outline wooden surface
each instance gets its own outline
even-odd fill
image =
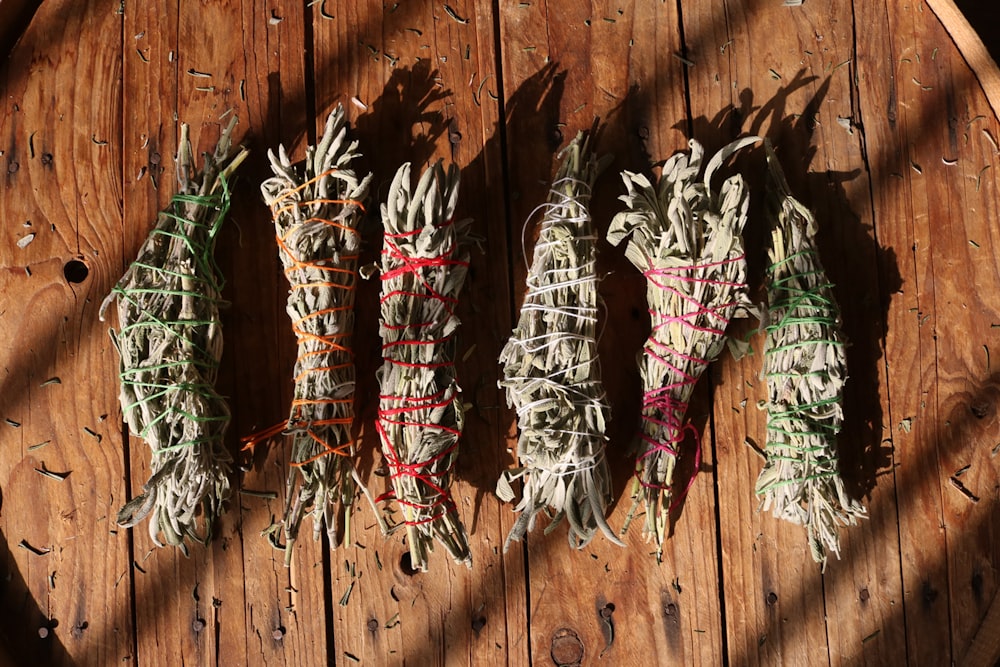
[[[431,665],[441,664],[942,665],[963,660],[1000,588],[1000,435],[1000,271],[998,120],[978,79],[932,8],[923,3],[858,0],[787,7],[774,0],[584,3],[562,0],[425,2],[216,3],[45,0],[0,72],[0,420],[0,641],[20,664]],[[427,574],[404,568],[400,536],[381,537],[368,507],[359,504],[353,544],[336,548],[300,539],[290,570],[259,534],[281,513],[288,449],[261,449],[235,481],[238,489],[275,491],[276,500],[236,493],[211,546],[183,554],[153,547],[144,530],[117,530],[113,516],[148,478],[149,449],[125,432],[117,399],[117,358],[96,312],[171,194],[179,120],[189,123],[199,150],[211,147],[228,112],[253,154],[241,172],[231,218],[218,249],[227,278],[226,349],[220,381],[234,408],[229,443],[287,416],[294,348],[268,213],[258,196],[268,149],[281,141],[298,157],[333,104],[344,103],[380,200],[398,164],[446,157],[462,167],[461,214],[473,217],[487,251],[475,255],[461,310],[460,376],[470,408],[455,493],[473,545],[473,570],[454,565],[439,548]],[[622,550],[599,537],[579,553],[567,549],[565,527],[501,552],[514,515],[492,492],[498,473],[514,463],[514,421],[497,386],[496,356],[512,326],[525,275],[522,226],[544,197],[558,147],[597,117],[604,122],[598,146],[615,160],[594,191],[593,214],[602,231],[619,208],[620,169],[646,170],[696,137],[712,150],[742,133],[766,133],[775,142],[795,194],[818,213],[820,249],[842,306],[851,373],[841,445],[844,474],[871,517],[844,534],[843,554],[822,573],[810,558],[803,531],[758,511],[753,487],[762,462],[745,442],[764,440],[758,357],[720,359],[702,381],[688,416],[702,434],[703,467],[677,516],[660,564],[636,531]],[[610,449],[616,502],[611,524],[620,527],[628,508],[629,444],[639,414],[635,356],[648,330],[643,281],[616,249],[600,244],[600,265],[607,310],[600,350],[613,412]],[[363,468],[376,494],[385,489],[374,431],[378,284],[368,282],[358,293],[358,405]],[[755,206],[747,237],[755,286],[763,269],[762,225]],[[735,162],[759,195],[763,156],[752,150]],[[367,258],[377,257],[380,224],[373,214],[364,225]],[[747,335],[754,325],[738,321],[733,333]],[[39,469],[70,474],[61,482]]]

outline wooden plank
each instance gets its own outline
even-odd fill
[[[683,145],[683,137],[670,129],[684,114],[682,65],[671,53],[679,49],[678,18],[673,5],[635,2],[586,4],[550,1],[513,4],[501,17],[501,36],[508,128],[508,158],[512,206],[512,252],[516,294],[523,293],[526,252],[518,240],[529,213],[545,199],[558,148],[599,117],[606,122],[598,150],[614,154],[615,161],[595,188],[592,213],[602,236],[618,206],[616,199],[622,188],[618,174],[622,169],[649,170],[648,156],[659,160]],[[565,525],[544,536],[541,525],[527,538],[530,576],[532,657],[539,664],[626,660],[639,656],[652,664],[718,664],[723,660],[712,483],[709,474],[699,478],[685,502],[660,566],[635,525],[627,537],[628,549],[616,547],[599,535],[581,553],[567,549]],[[618,251],[602,243],[599,264],[607,313],[600,345],[604,379],[612,404],[612,430],[608,453],[613,471],[616,506],[610,524],[620,528],[631,505],[628,487],[634,462],[629,451],[638,421],[638,374],[633,360],[648,332],[644,281]],[[691,410],[697,423],[705,423],[705,402]]]
[[[882,312],[878,302],[851,296],[878,282],[878,268],[860,135],[852,129],[851,58],[854,38],[848,6],[752,7],[747,3],[728,3],[725,8],[685,11],[685,34],[688,57],[695,63],[689,70],[695,131],[720,145],[741,131],[768,135],[777,145],[795,194],[818,213],[820,250],[837,289],[848,339],[855,341],[847,353],[852,380],[845,397],[847,420],[840,440],[845,472],[854,495],[871,491],[877,469],[889,466],[880,453],[882,412],[888,409],[879,367]],[[899,599],[898,548],[884,529],[896,522],[892,482],[886,478],[868,498],[873,518],[859,527],[844,531],[844,561],[831,563],[822,581],[808,551],[803,530],[751,512],[753,490],[761,462],[743,442],[748,438],[763,444],[766,419],[753,406],[766,395],[759,377],[759,358],[749,357],[736,364],[720,362],[721,381],[716,393],[715,414],[720,434],[720,510],[730,658],[734,663],[752,662],[797,664],[867,660],[879,665],[902,650],[902,617],[893,613],[892,604]],[[765,267],[758,266],[767,234],[755,213],[746,232],[753,281],[757,284]],[[754,193],[763,193],[758,154],[743,160]],[[776,24],[792,28],[775,33]]]
[[[995,173],[998,167],[996,145],[987,137],[1000,135],[996,118],[979,90],[974,74],[949,42],[947,35],[933,16],[918,10],[913,15],[914,61],[905,66],[921,84],[910,86],[915,109],[922,115],[910,147],[911,157],[918,165],[935,164],[933,170],[909,176],[917,183],[927,174],[928,218],[916,221],[926,225],[931,253],[925,256],[935,284],[928,325],[934,333],[938,423],[934,426],[938,452],[935,482],[940,485],[947,554],[937,567],[947,574],[953,659],[959,659],[974,635],[998,586],[996,571],[1000,550],[995,524],[1000,465],[991,452],[996,443],[998,379],[988,353],[996,347],[997,333],[992,324],[1000,321],[997,304],[981,296],[996,293],[1000,276],[990,254],[997,246],[998,233],[991,221],[998,207]],[[957,156],[954,168],[944,162]]]
[[[499,136],[499,74],[495,69],[493,4],[486,2],[424,2],[393,4],[375,2],[313,6],[316,118],[321,122],[334,103],[343,103],[356,127],[361,150],[374,174],[372,212],[384,198],[396,169],[406,160],[418,167],[437,157],[454,160],[463,171],[458,217],[472,216],[487,253],[475,251],[459,311],[459,378],[469,406],[454,492],[471,538],[473,570],[453,564],[440,548],[434,551],[428,573],[415,573],[403,565],[404,547],[399,536],[381,537],[367,505],[362,500],[352,523],[359,530],[356,545],[332,554],[333,599],[342,601],[333,610],[336,664],[351,664],[352,655],[365,664],[475,664],[497,660],[515,665],[527,663],[524,563],[520,553],[502,555],[499,549],[512,520],[502,512],[492,491],[503,455],[501,444],[511,415],[501,406],[494,378],[501,332],[510,329],[507,235]],[[373,375],[381,360],[377,331],[379,281],[360,286],[357,301],[358,414],[362,422],[363,469],[370,471],[383,465],[374,424],[378,394]],[[367,261],[377,261],[382,226],[373,212],[366,227]],[[388,478],[371,475],[368,483],[375,495],[385,491]]]
[[[289,88],[304,86],[302,55],[296,72],[294,64],[304,33],[301,11],[288,10],[280,17],[266,9],[236,2],[196,11],[170,3],[127,8],[127,37],[135,40],[141,55],[126,47],[127,144],[125,174],[143,174],[125,200],[128,215],[141,222],[127,245],[136,248],[175,188],[173,160],[179,121],[190,123],[196,150],[211,150],[231,112],[241,119],[236,140],[248,133],[272,141],[281,125],[277,109],[279,68]],[[282,504],[241,495],[236,485],[230,509],[217,526],[217,539],[208,549],[195,548],[190,561],[173,551],[152,549],[141,530],[135,539],[138,560],[152,553],[137,583],[138,644],[145,661],[175,663],[175,655],[164,655],[160,647],[165,637],[177,645],[183,660],[200,664],[216,663],[220,655],[236,663],[311,664],[325,661],[326,652],[322,577],[310,582],[297,597],[289,593],[289,573],[259,534]],[[238,438],[256,428],[258,418],[284,412],[269,390],[279,356],[267,353],[277,347],[280,311],[278,281],[268,214],[259,201],[258,183],[264,178],[266,159],[260,146],[239,175],[229,224],[221,236],[217,256],[232,285],[224,294],[233,304],[223,321],[227,346],[218,386],[229,397],[234,414],[228,437],[236,451]],[[248,473],[245,483],[252,489],[284,489],[282,468]],[[147,475],[145,449],[138,446],[133,481],[139,486]],[[311,611],[300,616],[286,611],[301,599]],[[258,275],[258,280],[231,280],[236,275]],[[321,561],[319,546],[311,547],[316,559]],[[147,176],[157,174],[156,185]]]
[[[991,411],[978,418],[973,407],[991,403],[994,382],[984,357],[994,332],[989,325],[997,320],[994,305],[969,298],[996,283],[995,268],[976,262],[977,252],[995,245],[995,230],[981,222],[996,206],[993,179],[982,179],[983,167],[994,163],[996,124],[975,82],[934,17],[919,4],[882,11],[867,7],[862,19],[889,43],[889,57],[882,61],[868,49],[859,50],[859,59],[895,73],[895,85],[886,90],[873,78],[861,78],[861,99],[869,135],[879,138],[870,156],[874,181],[887,184],[875,201],[880,240],[897,256],[904,287],[890,302],[887,353],[895,451],[908,655],[913,664],[941,664],[960,657],[976,629],[996,586],[992,573],[997,551],[990,520],[994,499],[975,504],[948,480],[968,463],[976,476],[957,480],[967,489],[993,488],[997,472],[992,460]]]
[[[760,513],[754,489],[762,461],[745,442],[749,439],[762,448],[765,440],[766,417],[756,404],[766,398],[766,386],[760,375],[762,336],[754,337],[754,355],[735,361],[727,354],[716,364],[713,408],[717,433],[715,444],[718,460],[718,497],[728,659],[733,664],[824,664],[828,662],[821,576],[809,553],[803,528],[775,520],[769,513]],[[689,3],[684,12],[685,55],[693,64],[688,69],[694,137],[714,150],[742,133],[767,132],[780,128],[785,114],[801,110],[815,91],[772,78],[768,69],[784,69],[790,55],[801,58],[795,31],[788,31],[784,39],[763,28],[788,20],[788,8],[759,7],[752,11],[743,2],[721,4]],[[758,291],[763,270],[761,249],[768,236],[756,212],[745,229],[752,287]],[[753,211],[760,211],[762,156],[758,149],[737,162],[750,180]],[[747,336],[753,325],[747,321],[733,326],[736,336]],[[777,115],[761,110],[771,99],[777,102]],[[786,137],[773,137],[780,145],[798,138],[790,131]]]
[[[120,92],[120,17],[98,3],[55,2],[43,6],[0,73],[4,112],[0,116],[2,179],[0,186],[0,215],[7,229],[0,247],[0,329],[7,344],[2,351],[2,445],[0,449],[0,484],[3,494],[2,526],[13,584],[4,590],[4,616],[15,637],[18,663],[104,665],[132,659],[132,619],[129,612],[128,549],[126,540],[114,530],[113,515],[125,496],[115,376],[106,362],[115,355],[97,315],[98,305],[121,271]]]
[[[304,103],[307,85],[305,52],[307,19],[303,6],[291,5],[272,8],[251,3],[236,3],[239,7],[231,21],[240,25],[240,42],[229,55],[238,65],[232,79],[225,85],[232,90],[223,98],[246,122],[246,134],[255,153],[241,174],[232,214],[235,223],[220,240],[223,267],[231,277],[229,294],[232,301],[229,344],[234,439],[287,420],[296,343],[284,308],[289,285],[279,269],[271,215],[261,201],[259,183],[272,175],[265,152],[281,143],[293,148],[305,139],[311,121]],[[329,564],[324,543],[303,539],[296,543],[294,567],[285,568],[283,552],[274,550],[260,533],[283,516],[290,450],[286,442],[277,441],[257,457],[252,468],[241,477],[240,517],[246,602],[245,629],[232,631],[246,636],[248,662],[254,664],[322,664],[328,662],[333,640],[326,632],[332,599],[324,576]],[[275,499],[265,499],[242,493],[246,491],[276,491]],[[313,527],[306,521],[303,530],[310,534]],[[239,276],[254,276],[254,280],[240,280]]]
[[[897,488],[891,475],[893,453],[885,441],[890,435],[890,405],[884,362],[884,337],[887,297],[865,296],[891,294],[901,286],[894,259],[880,245],[875,235],[881,220],[872,214],[873,187],[867,160],[868,143],[863,116],[857,110],[857,67],[852,58],[863,31],[854,25],[848,8],[813,5],[790,9],[800,38],[801,53],[810,52],[811,71],[819,77],[810,92],[813,97],[802,108],[806,128],[813,122],[811,145],[816,148],[803,181],[795,182],[805,174],[805,162],[787,167],[799,196],[815,210],[820,231],[817,242],[838,301],[846,340],[849,378],[844,397],[845,420],[839,439],[840,467],[850,494],[865,503],[869,517],[857,526],[841,529],[841,559],[831,560],[823,577],[824,606],[831,664],[887,665],[905,653],[904,620],[899,610],[902,592],[897,524]],[[784,156],[786,163],[796,154],[809,155],[809,149],[796,147],[794,129]],[[795,62],[793,51],[785,62]]]

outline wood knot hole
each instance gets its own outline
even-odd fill
[[[478,633],[485,627],[487,620],[484,615],[478,615],[473,618],[471,626],[474,632]]]
[[[368,620],[366,626],[369,632],[374,633],[377,631],[379,624],[378,620],[374,618]]]
[[[89,628],[89,621],[81,621],[72,628],[70,634],[75,639],[79,639],[83,637],[84,631]]]
[[[554,663],[560,667],[575,667],[581,665],[584,655],[584,646],[576,632],[569,628],[560,628],[554,634],[551,643],[550,655]]]
[[[978,419],[984,419],[990,412],[990,407],[988,403],[981,402],[977,402],[970,405],[970,409],[973,415]]]
[[[769,607],[775,605],[778,600],[777,594],[772,591],[767,594],[766,598],[766,602]]]
[[[870,594],[867,588],[862,588],[859,594],[859,598],[862,603],[866,603],[870,598]]]
[[[67,282],[77,284],[84,282],[87,278],[89,274],[89,269],[85,263],[77,259],[71,259],[64,266],[64,276]]]

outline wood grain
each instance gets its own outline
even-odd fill
[[[129,546],[112,521],[117,507],[125,498],[120,422],[114,376],[105,372],[114,352],[97,319],[97,306],[122,269],[120,150],[120,95],[121,53],[115,44],[90,39],[95,33],[120,31],[121,17],[98,9],[99,3],[49,2],[43,7],[4,69],[5,91],[0,127],[3,173],[0,219],[5,221],[0,302],[3,348],[2,411],[6,420],[0,457],[5,547],[22,583],[4,590],[5,618],[23,623],[14,647],[18,661],[105,665],[132,657],[133,618],[129,612],[129,581],[120,577],[127,569]],[[83,79],[107,95],[100,99],[74,84]],[[21,76],[37,62],[48,63],[34,77]],[[39,469],[63,474],[63,480],[40,474]],[[42,640],[37,631],[44,627],[49,635]]]
[[[1000,475],[996,433],[1000,342],[998,192],[1000,126],[989,100],[997,68],[957,32],[949,1],[805,3],[791,7],[763,0],[664,3],[551,0],[267,3],[166,0],[125,5],[47,0],[26,30],[0,69],[0,341],[0,506],[0,637],[18,664],[369,664],[373,665],[558,664],[947,664],[964,658],[999,589],[1000,539],[995,523]],[[259,185],[268,174],[265,150],[282,142],[298,157],[335,103],[344,104],[374,183],[363,230],[366,261],[376,261],[382,238],[377,207],[398,164],[444,158],[462,167],[461,215],[473,217],[485,251],[475,254],[460,313],[460,377],[469,410],[455,492],[473,541],[473,571],[454,566],[438,549],[426,574],[407,569],[400,536],[382,537],[366,502],[358,504],[350,544],[298,541],[291,569],[259,534],[283,513],[288,443],[262,448],[234,478],[234,498],[213,543],[185,557],[152,546],[144,531],[116,531],[113,514],[148,477],[148,448],[125,434],[117,401],[117,359],[95,309],[128,263],[173,191],[178,122],[188,122],[198,150],[210,149],[231,112],[253,153],[241,171],[218,257],[228,278],[222,386],[234,409],[228,443],[286,418],[296,343],[283,310],[286,291]],[[498,388],[496,359],[520,302],[534,221],[528,215],[545,197],[558,149],[597,118],[603,123],[597,148],[615,158],[593,193],[592,214],[602,232],[620,206],[620,169],[648,171],[694,136],[713,150],[742,132],[765,132],[775,141],[795,194],[818,215],[820,250],[842,305],[851,372],[841,444],[844,474],[871,517],[843,533],[843,554],[821,574],[809,556],[802,530],[757,511],[753,488],[761,463],[744,440],[764,441],[759,356],[720,359],[700,386],[689,416],[702,435],[704,465],[679,512],[660,565],[635,530],[623,550],[598,537],[580,553],[567,548],[564,527],[501,553],[515,514],[492,494],[498,474],[515,461],[515,423]],[[616,502],[610,523],[620,527],[629,508],[630,445],[639,414],[639,381],[634,359],[648,331],[643,280],[615,248],[600,244],[599,265],[607,315],[599,347],[613,412],[609,450]],[[375,434],[378,280],[359,288],[357,343],[360,464],[374,494],[387,488]],[[754,216],[747,231],[751,275],[759,282],[764,268],[762,223]],[[726,169],[744,171],[759,196],[762,158],[751,149]],[[0,0],[0,14],[36,3]],[[71,474],[62,482],[37,470]],[[238,492],[275,491],[274,499]]]

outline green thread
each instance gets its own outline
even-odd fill
[[[150,238],[160,237],[181,242],[192,258],[194,266],[191,273],[156,265],[137,259],[131,270],[143,270],[152,275],[140,286],[115,286],[112,291],[140,311],[138,319],[120,328],[118,336],[144,328],[158,329],[175,337],[195,352],[193,358],[122,369],[118,375],[122,384],[134,390],[155,390],[137,399],[122,408],[127,412],[156,401],[172,393],[189,393],[204,401],[215,401],[217,396],[211,383],[166,383],[137,381],[133,378],[145,376],[153,372],[188,366],[214,371],[219,365],[211,353],[192,339],[198,328],[220,326],[219,318],[167,319],[154,314],[146,305],[147,297],[173,297],[217,306],[226,302],[218,295],[225,284],[213,252],[215,240],[230,206],[230,191],[227,179],[220,174],[221,193],[212,195],[175,194],[171,199],[170,208],[160,213],[162,220],[176,223],[176,229],[157,227],[150,232]],[[151,430],[169,416],[180,416],[196,423],[229,421],[229,416],[198,416],[175,407],[169,407],[145,424],[139,435],[145,439]],[[183,216],[183,207],[192,205],[214,211],[207,224]],[[160,453],[220,440],[220,435],[189,440],[153,450]],[[206,286],[206,292],[174,286],[178,281]],[[199,311],[197,304],[191,304],[190,311]]]

